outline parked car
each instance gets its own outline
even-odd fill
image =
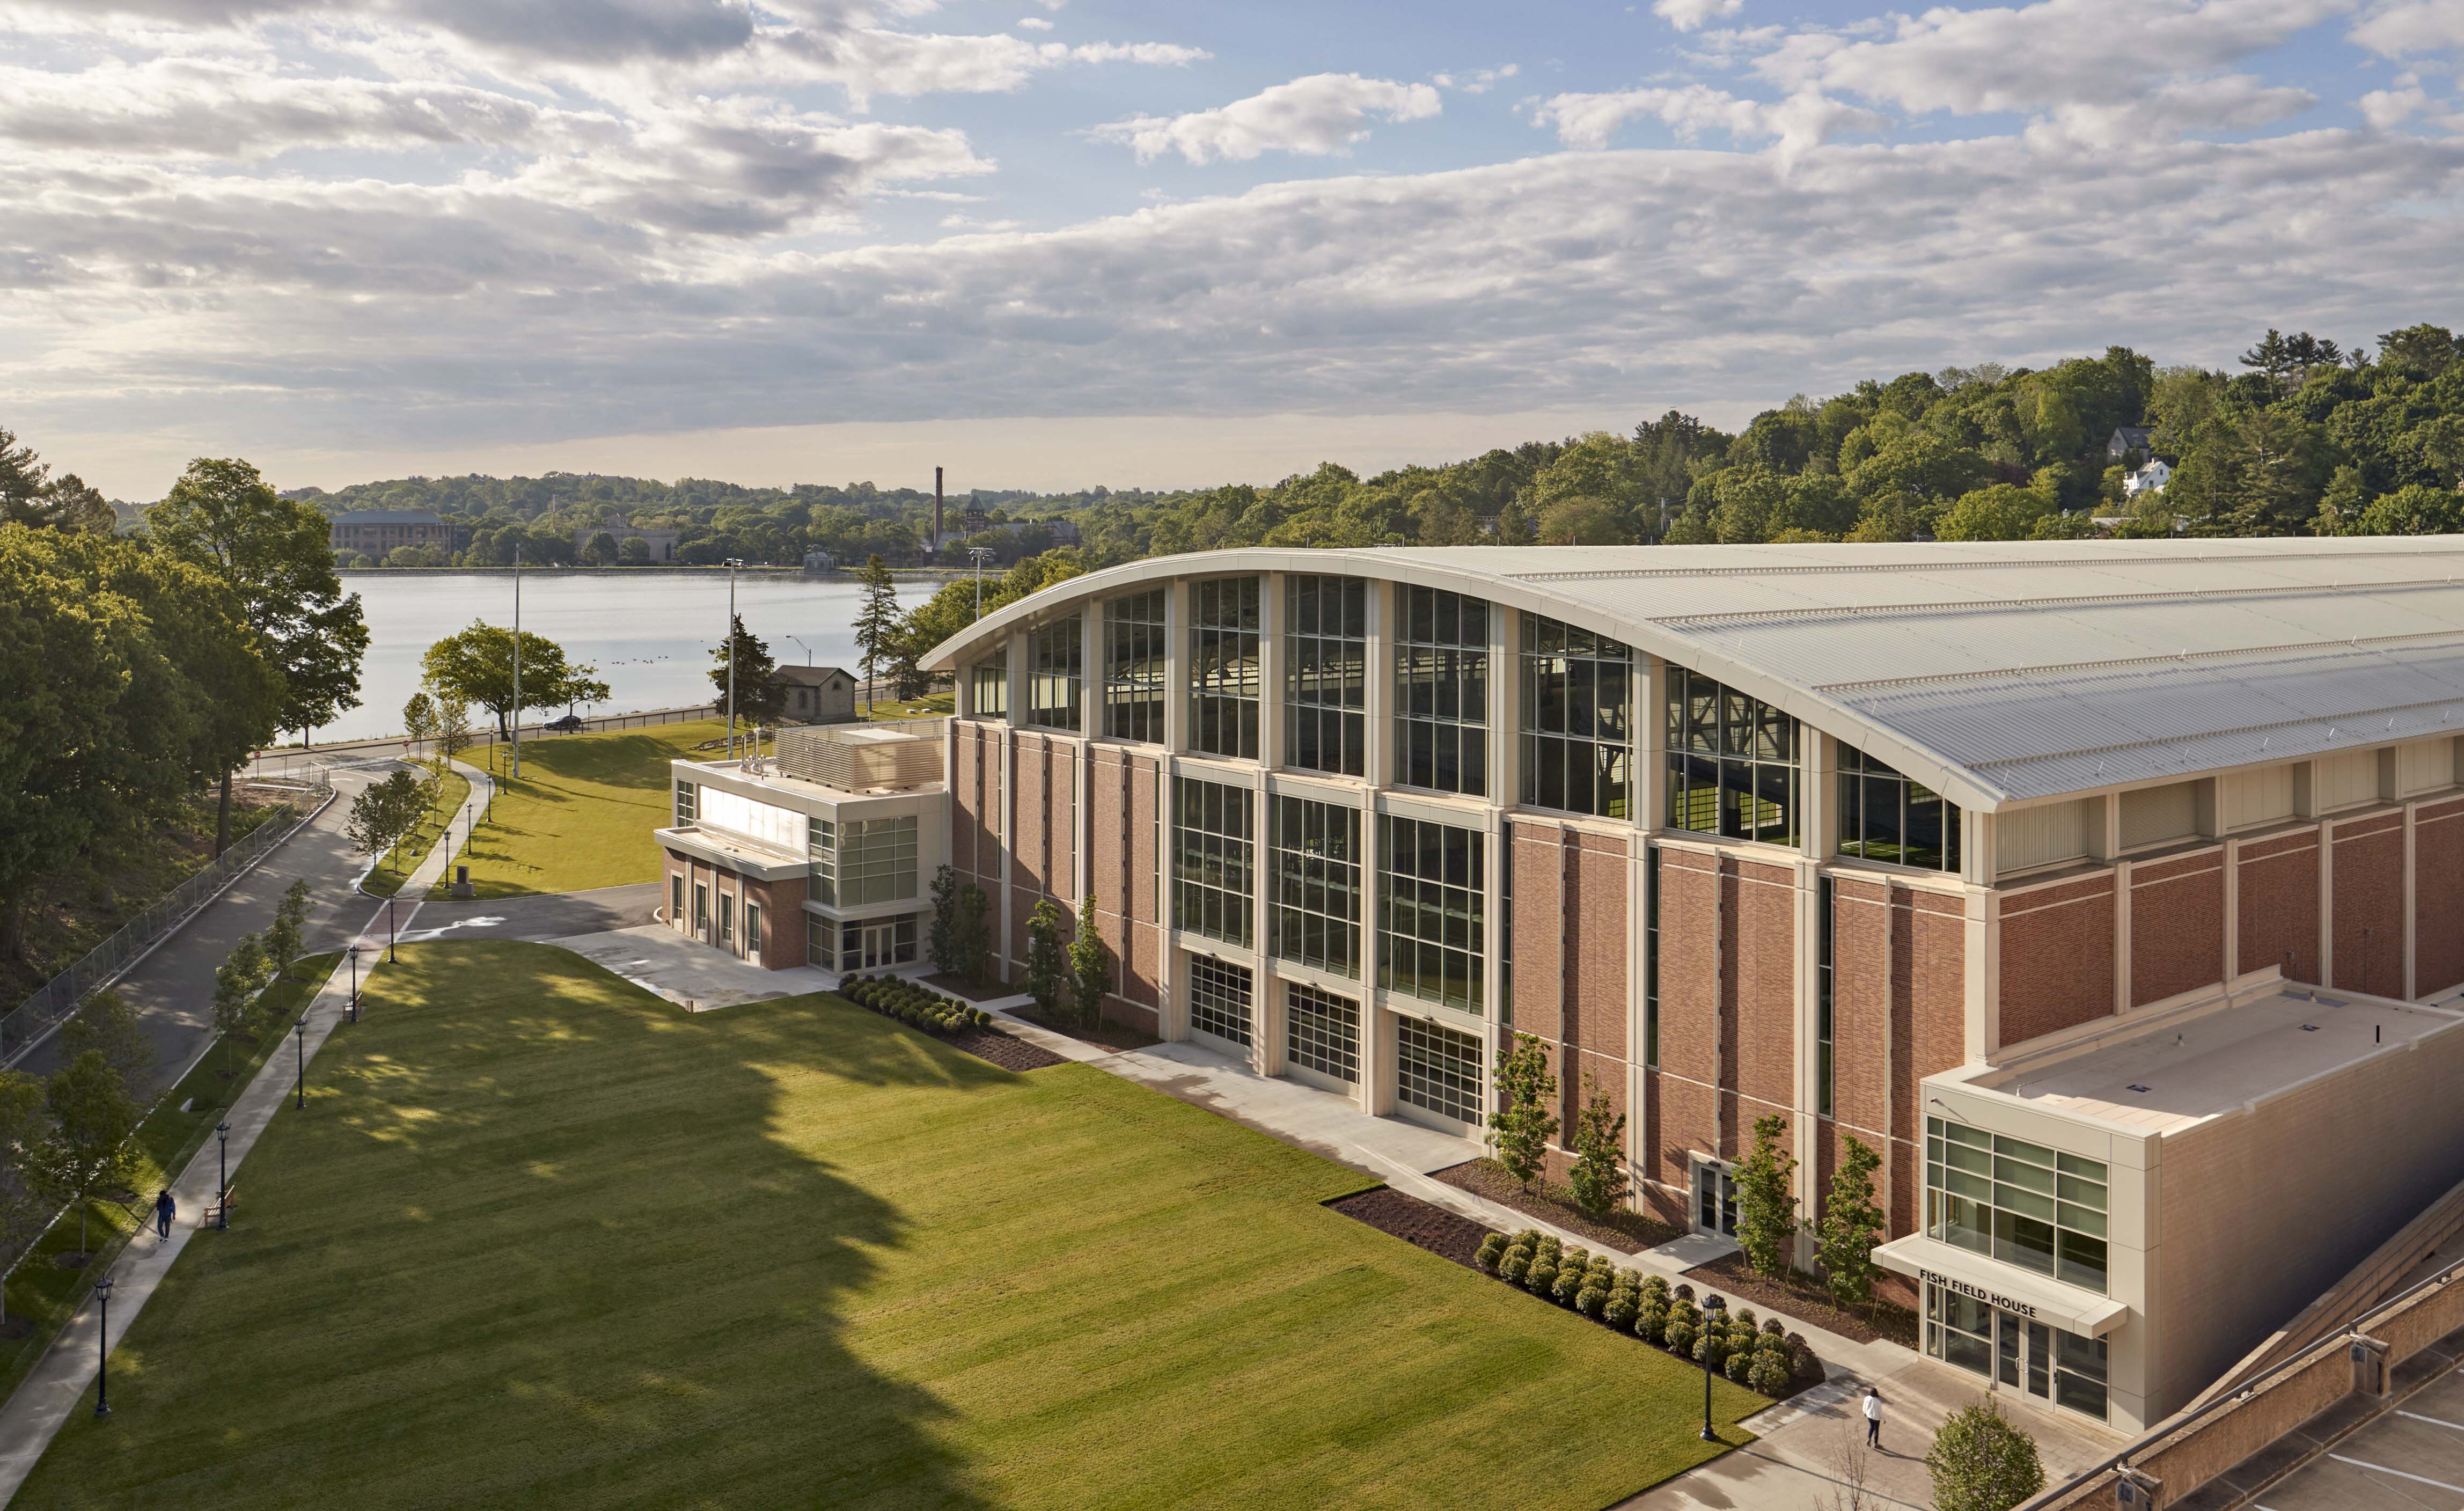
[[[577,714],[570,712],[566,715],[548,722],[544,727],[549,733],[581,733],[585,727],[585,721]]]

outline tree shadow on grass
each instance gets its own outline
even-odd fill
[[[114,1417],[77,1412],[18,1499],[23,1506],[229,1504],[976,1507],[992,1503],[968,1462],[939,1440],[949,1412],[933,1394],[881,1375],[847,1347],[844,1312],[878,1270],[873,1252],[913,1241],[901,1213],[779,1135],[787,1082],[825,1073],[880,1086],[998,1084],[1009,1073],[932,1047],[870,1015],[770,1004],[695,1018],[561,951],[496,941],[412,946],[370,982],[367,1020],[341,1028],[313,1067],[310,1110],[279,1116],[242,1172],[246,1196],[231,1233],[197,1236],[113,1358]]]

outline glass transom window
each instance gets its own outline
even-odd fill
[[[1482,1013],[1485,945],[1484,834],[1475,830],[1390,815],[1381,817],[1380,984],[1384,987],[1474,1014]]]
[[[1365,775],[1364,738],[1367,665],[1367,583],[1361,579],[1296,575],[1287,580],[1286,764],[1294,768],[1357,777]]]
[[[1258,577],[1204,580],[1192,584],[1192,725],[1189,741],[1192,750],[1216,756],[1253,759],[1259,756],[1259,734],[1261,592]]]
[[[1927,1119],[1927,1237],[2104,1295],[2108,1289],[2108,1170],[2104,1164],[1938,1118]]]
[[[1485,797],[1489,660],[1487,602],[1447,591],[1414,586],[1406,588],[1397,656],[1395,780],[1400,784],[1444,792]]]
[[[1105,653],[1104,685],[1104,735],[1114,738],[1151,743],[1163,741],[1167,670],[1166,589],[1159,588],[1107,603],[1103,616]]]
[[[1961,814],[1959,808],[1929,788],[1855,748],[1843,744],[1838,747],[1841,811],[1840,853],[1867,860],[1955,872],[1961,869]]]
[[[1481,1040],[1431,1021],[1404,1018],[1397,1023],[1397,1060],[1396,1092],[1398,1101],[1465,1124],[1480,1126],[1484,1118],[1482,1048]]]
[[[1521,802],[1531,806],[1616,818],[1631,816],[1633,653],[1624,645],[1559,622],[1526,612],[1521,618]]]
[[[1253,863],[1252,791],[1248,788],[1177,777],[1174,860],[1175,897],[1174,921],[1176,928],[1246,949],[1252,939]]]
[[[1673,664],[1666,668],[1667,821],[1671,828],[1793,846],[1798,841],[1798,723],[1782,711]]]
[[[1208,956],[1190,956],[1190,1018],[1193,1029],[1246,1047],[1252,1039],[1252,973],[1245,967]]]
[[[1359,811],[1349,807],[1288,797],[1272,799],[1272,948],[1276,956],[1356,978],[1360,968],[1361,869]]]

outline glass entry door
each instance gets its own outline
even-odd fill
[[[864,925],[861,932],[860,947],[862,969],[869,971],[889,966],[894,962],[897,929],[896,921],[892,920]]]
[[[1737,1201],[1734,1182],[1728,1168],[1699,1162],[1694,1168],[1695,1194],[1695,1222],[1697,1231],[1733,1237],[1737,1223]]]

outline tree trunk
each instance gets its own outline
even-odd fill
[[[230,831],[231,788],[231,774],[226,771],[220,783],[213,856],[219,858],[227,848]]]

